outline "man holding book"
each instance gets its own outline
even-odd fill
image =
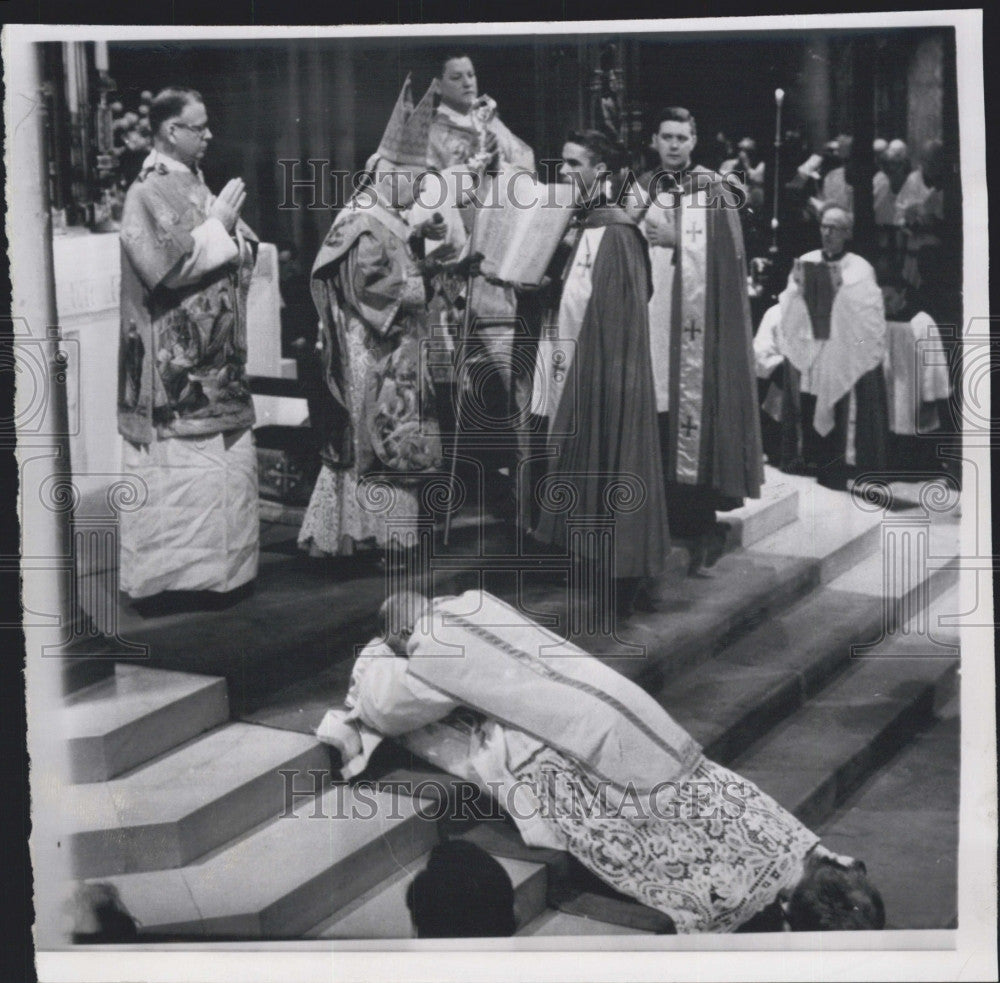
[[[614,603],[619,614],[628,614],[640,598],[643,581],[662,572],[669,543],[649,342],[648,304],[650,295],[649,261],[640,231],[622,208],[607,203],[603,188],[616,153],[605,136],[598,131],[570,132],[562,151],[561,177],[573,187],[576,202],[575,237],[562,277],[555,325],[546,328],[540,341],[534,376],[532,412],[547,421],[549,473],[533,489],[539,517],[533,533],[537,539],[594,561],[594,551],[608,549],[600,561],[603,585],[614,581]]]

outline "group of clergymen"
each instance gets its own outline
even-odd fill
[[[698,133],[691,112],[676,106],[659,113],[651,138],[660,166],[621,191],[620,151],[598,130],[573,131],[563,144],[560,177],[572,187],[572,219],[543,276],[530,284],[484,276],[471,245],[477,195],[501,174],[535,170],[533,151],[501,123],[492,100],[481,95],[470,58],[455,53],[416,106],[406,83],[356,194],[337,215],[313,264],[311,290],[318,312],[322,376],[330,397],[320,421],[322,464],[298,538],[309,554],[383,558],[388,543],[413,543],[417,518],[426,513],[429,483],[458,457],[473,461],[482,477],[468,487],[481,497],[503,482],[527,541],[577,556],[606,555],[618,613],[655,605],[646,587],[663,571],[671,540],[688,547],[692,575],[720,558],[726,534],[716,515],[759,495],[764,470],[741,209],[748,199],[727,176],[691,164]],[[149,493],[143,506],[121,516],[121,586],[135,600],[166,590],[230,591],[255,577],[258,557],[252,400],[242,367],[246,352],[245,301],[257,240],[238,216],[247,192],[238,178],[212,197],[198,167],[212,137],[202,99],[193,90],[165,89],[149,109],[154,148],[128,193],[123,217],[122,340],[119,362],[119,417],[127,470],[142,478]],[[790,459],[811,458],[821,476],[844,488],[845,466],[863,469],[884,463],[885,381],[886,330],[883,303],[870,264],[846,250],[853,218],[841,203],[819,204],[822,249],[800,257],[761,337],[774,339],[772,357],[786,365],[781,410],[792,426]],[[430,170],[458,190],[442,207],[424,207],[420,184]],[[507,404],[482,412],[491,385],[476,380],[482,365],[505,376]],[[467,441],[457,446],[443,434],[456,410]],[[481,355],[457,370],[471,335]],[[426,354],[438,346],[453,363],[444,369]],[[199,537],[191,536],[190,515],[199,515]]]
[[[532,166],[532,154],[479,98],[472,62],[456,55],[419,104],[401,95],[360,190],[336,218],[314,263],[312,289],[320,319],[324,373],[333,401],[320,471],[299,541],[317,553],[342,554],[405,537],[422,510],[421,481],[440,471],[443,455],[430,368],[422,355],[435,311],[446,324],[461,310],[493,323],[514,314],[535,327],[536,348],[518,398],[545,446],[545,473],[532,478],[520,519],[538,542],[610,556],[620,611],[642,602],[641,586],[662,569],[671,535],[688,540],[695,570],[721,553],[714,513],[759,493],[762,465],[745,263],[739,216],[726,181],[690,164],[696,121],[682,108],[664,110],[652,136],[668,181],[652,180],[633,203],[617,204],[608,178],[616,150],[599,131],[572,131],[562,147],[561,174],[572,186],[574,218],[547,274],[533,287],[484,278],[468,248],[467,204],[419,219],[419,177],[432,159],[439,172],[489,174],[494,168]],[[816,836],[753,784],[714,763],[658,703],[622,675],[487,594],[448,599],[395,595],[387,601],[385,632],[355,661],[346,710],[323,722],[317,736],[339,748],[346,778],[364,769],[374,736],[393,736],[449,772],[500,792],[526,843],[566,849],[612,887],[666,914],[677,932],[734,931],[769,908],[782,923],[781,896],[815,914],[792,928],[881,928],[883,904],[859,862],[824,851]],[[239,217],[247,192],[238,178],[211,196],[198,169],[211,138],[204,102],[193,90],[169,89],[154,97],[149,114],[154,147],[127,195],[122,226],[122,343],[119,361],[119,413],[127,471],[142,478],[147,498],[121,516],[121,586],[136,599],[167,590],[231,590],[253,579],[257,566],[257,489],[252,400],[245,378],[247,289],[257,240]],[[806,256],[794,272],[783,304],[803,346],[825,343],[823,281]],[[823,213],[824,263],[841,265],[850,217],[832,209]],[[817,418],[837,407],[856,379],[816,370]],[[586,532],[613,532],[611,552]],[[592,810],[594,791],[609,795],[608,809]],[[855,281],[845,264],[838,295]],[[506,934],[503,925],[474,934]]]

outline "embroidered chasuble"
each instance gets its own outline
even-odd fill
[[[213,197],[202,178],[184,165],[153,152],[127,194],[122,219],[121,345],[120,350],[118,416],[121,435],[138,444],[176,436],[203,436],[251,426],[255,419],[246,375],[246,298],[254,265],[256,236],[240,221],[236,238],[231,238],[217,219],[208,220],[208,209]]]
[[[258,494],[256,455],[251,431],[255,415],[245,369],[247,354],[246,299],[255,259],[256,236],[241,220],[232,236],[207,212],[214,198],[200,175],[179,162],[153,150],[126,195],[121,228],[121,324],[118,366],[118,426],[123,438],[123,471],[142,482],[142,501],[119,514],[121,588],[134,599],[169,590],[230,591],[256,576],[259,551]]]
[[[408,247],[409,228],[403,219],[366,191],[337,215],[315,260],[312,273],[312,292],[320,318],[324,375],[335,404],[330,429],[323,437],[321,456],[323,462],[297,541],[314,555],[350,554],[363,541],[384,547],[394,535],[403,541],[415,530],[419,509],[418,493],[421,476],[441,466],[441,440],[434,407],[434,390],[421,346],[427,336],[425,284]]]

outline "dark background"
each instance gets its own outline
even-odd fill
[[[782,129],[799,128],[810,150],[854,126],[853,74],[859,41],[875,54],[875,121],[877,136],[906,138],[914,151],[928,136],[942,136],[953,148],[958,146],[954,76],[954,38],[952,29],[898,29],[879,32],[838,31],[741,34],[552,35],[434,38],[240,40],[204,42],[110,43],[110,69],[126,108],[135,108],[141,90],[157,91],[167,84],[191,85],[204,95],[215,139],[203,166],[209,186],[216,188],[237,173],[247,181],[249,195],[243,214],[266,240],[293,239],[305,256],[314,252],[331,219],[332,188],[316,208],[303,208],[309,195],[297,191],[298,208],[278,208],[287,193],[278,160],[322,160],[335,169],[358,170],[376,147],[404,78],[412,72],[414,98],[419,99],[449,51],[467,51],[476,65],[480,91],[496,98],[503,121],[534,148],[537,160],[558,157],[567,130],[592,123],[590,85],[603,43],[615,42],[626,85],[625,103],[638,145],[647,143],[659,109],[672,103],[687,106],[698,120],[699,141],[695,162],[717,166],[714,137],[721,130],[733,141],[751,135],[769,160],[773,152],[776,87],[786,90]]]

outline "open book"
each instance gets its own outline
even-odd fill
[[[527,171],[500,172],[492,180],[496,184],[480,193],[473,234],[472,250],[482,254],[481,270],[483,274],[509,284],[539,284],[552,257],[568,226],[573,213],[572,187],[568,184],[543,184]]]

